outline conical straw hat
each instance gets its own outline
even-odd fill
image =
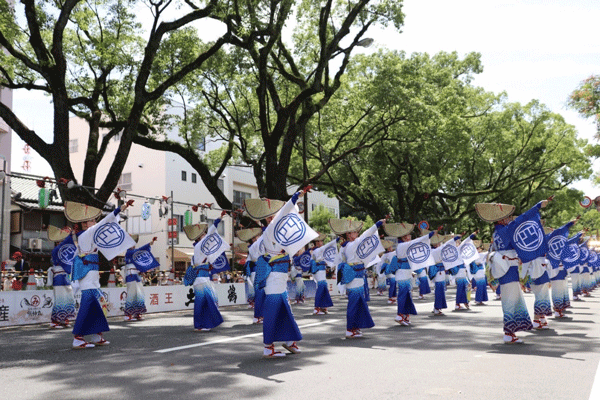
[[[388,236],[401,237],[411,233],[413,230],[415,225],[406,223],[386,223],[384,226],[384,231]]]
[[[206,232],[208,225],[205,223],[199,223],[201,224],[196,224],[184,226],[183,228],[185,233],[189,240],[193,241],[200,237],[200,236]]]
[[[236,231],[236,236],[241,240],[245,242],[250,240],[255,237],[263,233],[261,228],[251,228],[249,229],[243,229]]]
[[[389,248],[394,246],[394,242],[393,242],[389,240],[381,240],[381,245],[382,243],[383,248],[387,250]]]
[[[481,246],[483,250],[488,251],[490,247],[490,243],[483,243],[482,246]]]
[[[320,241],[324,241],[327,237],[327,235],[322,233],[319,233],[319,236],[311,241],[314,241],[312,242]]]
[[[550,227],[544,227],[544,232],[546,235],[552,232],[553,232],[554,229]]]
[[[133,240],[137,243],[139,239],[139,234],[134,234],[130,235]]]
[[[515,210],[515,206],[506,204],[496,203],[475,203],[475,209],[480,218],[488,222],[495,222],[506,218],[512,215]]]
[[[76,202],[69,201],[65,201],[64,206],[64,211],[66,218],[70,221],[74,223],[87,221],[94,220],[101,215],[101,210],[97,208],[80,203]]]
[[[69,235],[71,231],[68,228],[62,229],[52,225],[49,225],[47,229],[48,237],[49,240],[53,242],[61,242]]]
[[[430,244],[433,245],[437,245],[445,241],[445,235],[440,235],[437,231],[430,239]]]
[[[482,243],[481,240],[472,240],[472,241],[476,248],[482,247],[481,246]]]
[[[279,200],[261,199],[245,199],[244,204],[245,210],[249,217],[257,221],[273,215],[277,213],[283,206],[285,202]]]
[[[361,230],[363,225],[363,221],[355,221],[347,219],[343,219],[331,218],[329,221],[329,225],[333,232],[338,235],[341,235],[348,232],[356,232]]]
[[[243,242],[236,244],[237,248],[237,251],[243,253],[248,253],[249,249],[248,250],[249,246],[248,243],[244,242]]]

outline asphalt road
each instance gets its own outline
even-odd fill
[[[376,327],[364,331],[365,337],[357,339],[344,339],[346,299],[336,296],[329,315],[321,316],[312,315],[311,298],[304,304],[292,306],[304,338],[300,345],[303,353],[279,359],[262,359],[262,327],[251,324],[252,311],[242,306],[222,308],[225,323],[210,332],[200,333],[193,331],[192,311],[151,314],[142,322],[126,322],[115,318],[109,319],[111,330],[104,336],[112,343],[108,346],[85,350],[71,350],[71,330],[50,330],[44,325],[0,329],[0,369],[2,380],[0,399],[137,399],[141,400],[164,399],[471,399],[597,399],[591,392],[599,362],[600,290],[591,297],[574,304],[566,320],[549,319],[551,329],[547,331],[532,331],[520,334],[526,343],[519,345],[507,345],[502,343],[502,315],[500,301],[490,300],[485,306],[473,306],[470,311],[447,311],[445,316],[437,317],[431,314],[433,297],[415,301],[419,315],[412,318],[413,326],[403,327],[393,321],[396,310],[381,297],[373,296],[369,305]],[[448,304],[453,306],[454,291],[451,287],[447,293]],[[533,308],[533,294],[525,294],[531,313]]]

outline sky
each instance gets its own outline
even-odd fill
[[[405,25],[400,33],[392,29],[370,32],[367,36],[375,40],[374,45],[361,51],[369,52],[381,48],[403,50],[409,54],[416,52],[434,54],[440,51],[456,51],[462,56],[471,52],[481,53],[484,72],[475,76],[473,84],[495,93],[506,92],[509,101],[525,104],[535,98],[554,112],[561,114],[567,122],[575,126],[581,138],[597,143],[594,137],[596,127],[594,121],[584,119],[566,107],[568,97],[581,81],[593,74],[600,74],[600,44],[597,33],[597,23],[600,19],[600,0],[452,0],[404,0]],[[25,91],[14,91],[13,108],[22,121],[48,141],[52,138],[52,110],[47,99],[40,95]],[[24,142],[13,133],[12,171],[22,172]],[[51,175],[48,164],[38,154],[31,154],[32,174]],[[593,186],[589,179],[572,185],[592,198],[600,194],[600,188]],[[594,165],[595,171],[600,171],[600,161]]]

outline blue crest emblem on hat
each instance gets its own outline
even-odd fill
[[[558,235],[550,239],[548,243],[548,251],[547,255],[551,258],[555,260],[559,260],[564,247],[567,241],[567,240],[563,235]]]
[[[537,250],[543,244],[544,234],[538,222],[532,221],[525,221],[517,227],[513,235],[513,241],[516,247],[523,251],[530,252]]]
[[[323,254],[323,259],[330,262],[334,262],[335,261],[336,249],[332,247],[328,247]]]
[[[283,246],[289,246],[303,239],[306,233],[306,227],[300,217],[294,213],[290,213],[281,218],[277,223],[275,227],[274,237],[277,242]]]
[[[77,252],[77,247],[73,244],[63,244],[58,251],[57,255],[60,261],[65,264],[70,265],[73,261],[76,256]]]
[[[113,223],[107,223],[103,225],[95,232],[93,240],[99,247],[106,248],[114,248],[120,246],[124,242],[125,238],[125,233],[120,227],[117,223],[111,222]]]
[[[431,252],[430,247],[425,244],[426,243],[418,242],[411,245],[407,250],[407,256],[408,260],[414,263],[419,264],[427,260]]]
[[[219,250],[223,242],[221,238],[216,232],[204,238],[201,244],[201,250],[205,255],[209,255],[213,254]]]
[[[150,266],[154,261],[154,259],[152,255],[146,250],[139,250],[135,252],[134,253],[132,257],[132,258],[137,265],[144,267]]]
[[[578,260],[580,255],[580,250],[578,245],[573,243],[566,246],[563,250],[564,255],[563,259],[565,262],[572,263]]]
[[[477,250],[474,244],[470,243],[468,243],[461,247],[461,253],[463,258],[466,259],[473,257],[477,252]]]
[[[443,261],[448,262],[453,262],[457,260],[459,256],[459,254],[457,248],[452,244],[448,244],[443,248],[441,252],[442,258]]]
[[[357,250],[357,254],[360,259],[364,259],[368,257],[379,245],[379,239],[375,234],[366,238],[358,245]]]

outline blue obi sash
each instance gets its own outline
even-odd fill
[[[319,271],[323,270],[327,270],[326,269],[327,266],[325,261],[319,261],[318,263],[313,260],[311,262],[311,273],[314,274]]]
[[[471,275],[475,275],[477,271],[478,271],[485,268],[483,266],[482,264],[479,264],[474,261],[470,263],[470,271]]]
[[[99,271],[99,258],[98,254],[89,254],[82,257],[76,256],[73,261],[73,280],[81,280],[86,276],[89,271]]]
[[[342,279],[341,284],[348,284],[356,278],[364,278],[365,274],[365,269],[364,264],[358,264],[350,265],[346,263],[342,263],[341,267],[343,271],[342,275]]]
[[[131,282],[141,282],[140,276],[136,274],[126,275],[126,283]]]
[[[439,271],[444,271],[444,267],[442,263],[439,263],[429,267],[428,271],[428,275],[431,281],[432,280],[433,280]]]
[[[290,264],[290,259],[289,255],[284,255],[283,257],[273,258],[269,256],[262,256],[257,260],[256,267],[256,271],[255,284],[257,288],[261,289],[266,286],[266,281],[268,277],[271,272],[275,272],[288,273]]]
[[[54,275],[52,285],[55,286],[66,286],[70,284],[66,273],[60,273],[62,274]]]
[[[245,266],[245,275],[247,276],[251,276],[251,273],[256,271],[256,263],[253,261],[246,261]]]
[[[197,277],[210,277],[210,269],[211,269],[209,264],[205,264],[197,266],[189,266],[187,269],[183,279],[184,286],[191,286],[194,282]]]

